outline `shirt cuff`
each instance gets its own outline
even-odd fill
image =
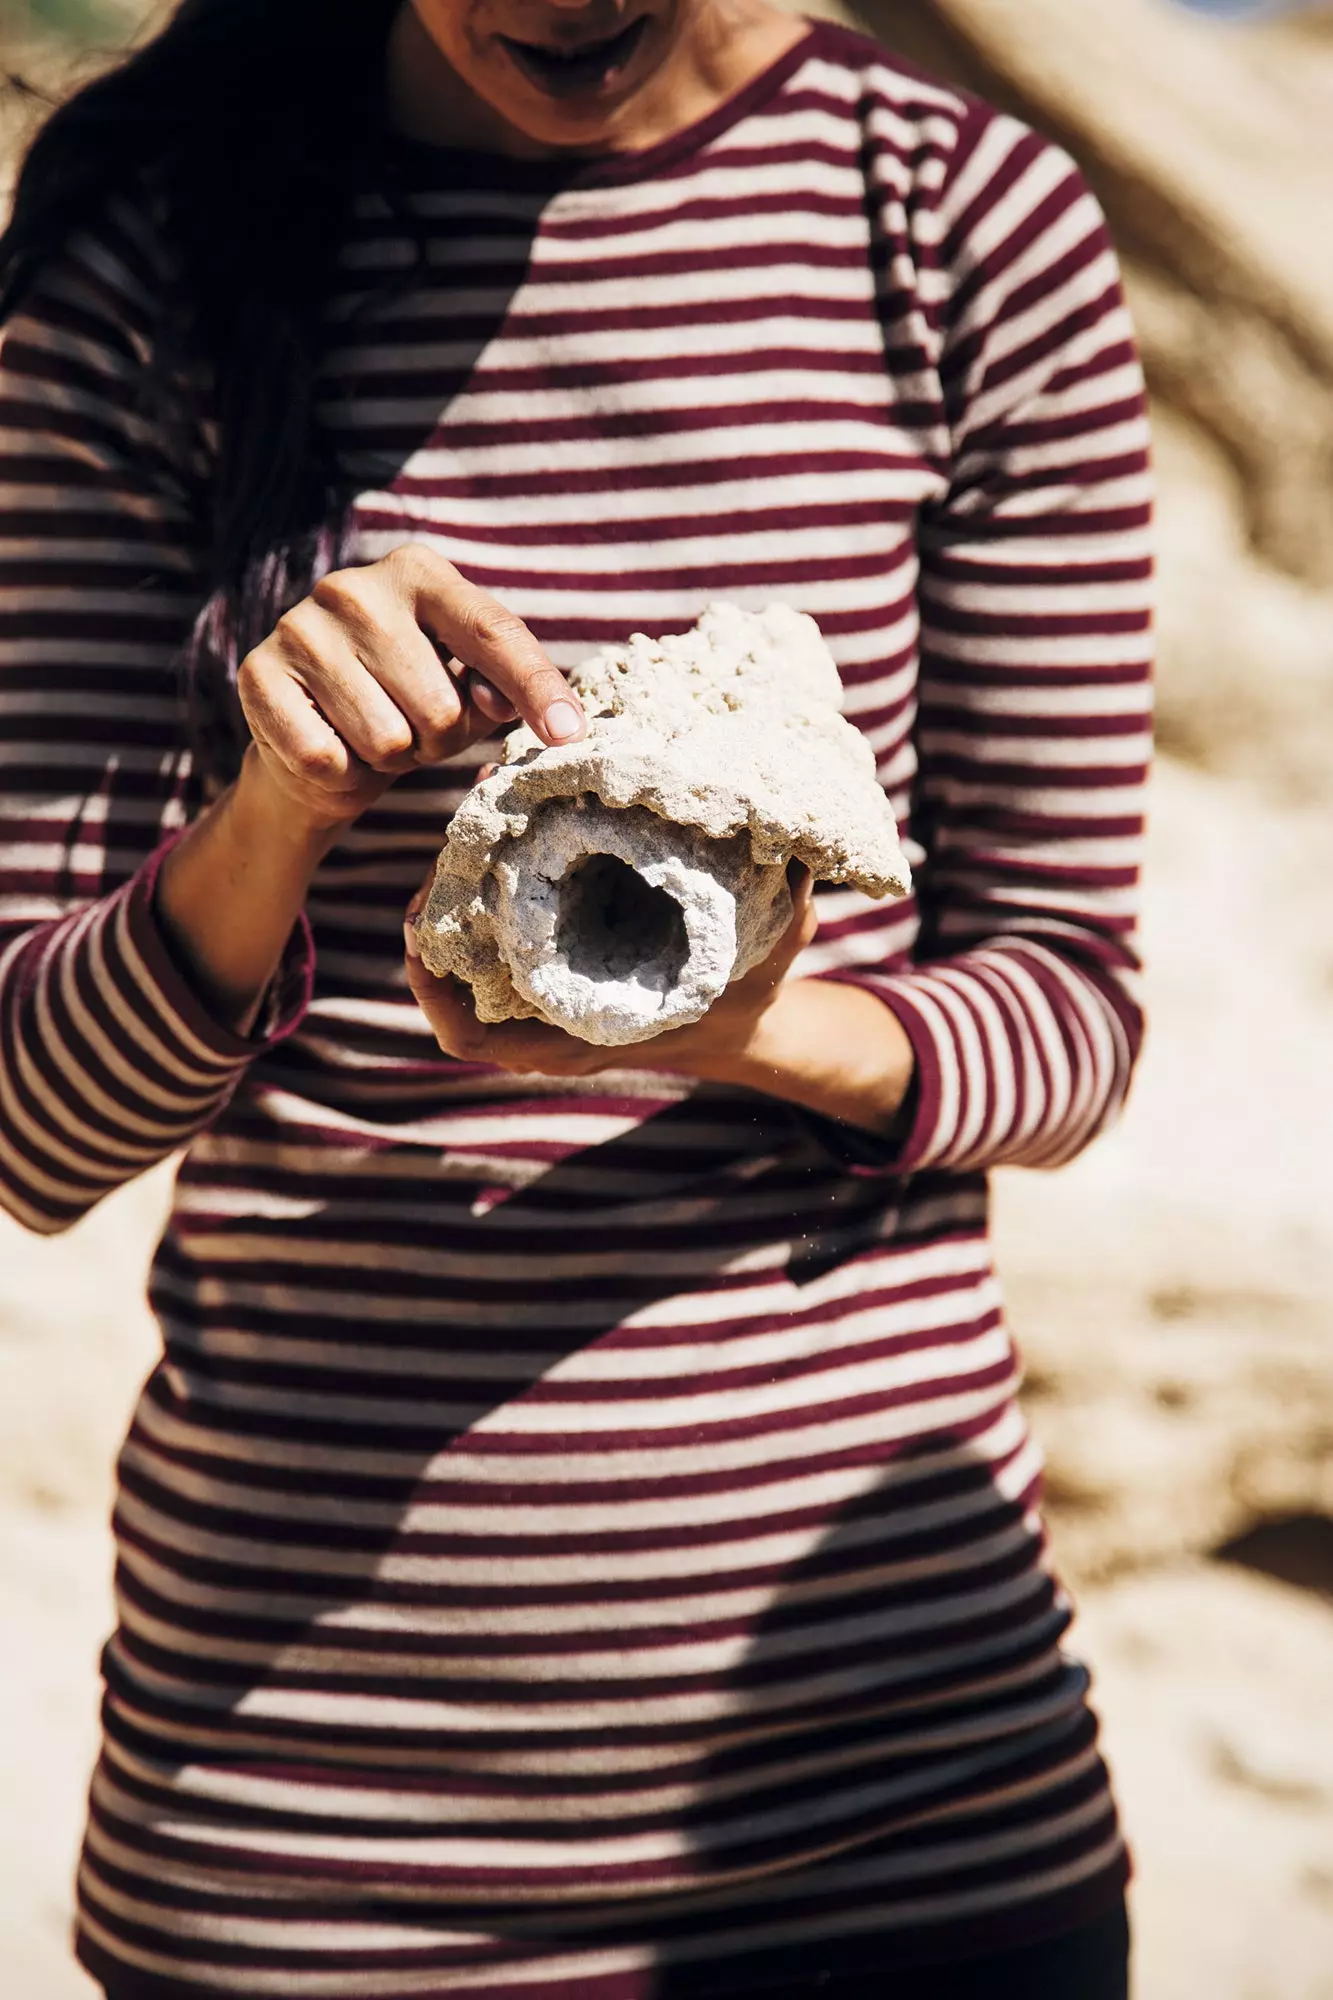
[[[309,922],[303,911],[290,933],[278,966],[261,999],[253,1031],[244,1036],[217,1020],[167,939],[157,908],[157,889],[164,861],[181,836],[178,832],[161,844],[119,893],[122,900],[120,919],[109,926],[108,944],[118,947],[132,980],[137,1010],[145,1026],[182,1067],[217,1071],[220,1076],[239,1069],[292,1034],[306,1015],[313,992],[315,949]]]
[[[855,986],[872,994],[895,1014],[911,1042],[915,1064],[909,1090],[890,1129],[882,1135],[808,1111],[799,1112],[802,1124],[849,1175],[863,1178],[906,1177],[934,1164],[944,1073],[940,1048],[902,983],[894,983],[883,975],[861,973],[851,969],[836,969],[814,975],[824,981]]]

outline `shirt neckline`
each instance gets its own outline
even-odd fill
[[[487,150],[438,146],[389,131],[385,138],[385,158],[398,182],[460,190],[496,188],[541,192],[577,187],[626,185],[652,180],[699,151],[772,99],[809,57],[820,36],[823,22],[807,19],[805,32],[785,51],[711,111],[645,149],[570,160],[548,159],[530,160]]]

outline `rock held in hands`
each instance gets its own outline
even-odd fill
[[[502,763],[467,796],[453,820],[417,930],[424,963],[439,976],[450,972],[470,984],[481,1021],[537,1017],[604,1047],[632,1044],[700,1019],[729,984],[766,958],[792,919],[787,864],[797,858],[821,881],[849,884],[872,896],[906,895],[911,883],[869,744],[842,715],[839,672],[812,619],[780,605],[757,614],[723,603],[708,608],[692,632],[654,642],[641,634],[586,661],[570,675],[590,721],[582,742],[551,748],[524,726],[509,735]]]

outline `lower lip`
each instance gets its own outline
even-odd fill
[[[523,76],[546,96],[560,100],[603,94],[621,80],[636,56],[647,25],[647,16],[642,16],[624,33],[587,55],[549,66],[532,56],[523,44],[500,37],[510,59]]]

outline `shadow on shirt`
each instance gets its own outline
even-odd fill
[[[405,1612],[400,1633],[366,1622],[364,1641],[395,1653],[401,1666],[354,1677],[358,1695],[443,1702],[531,1701],[544,1682],[431,1665],[441,1645],[502,1661],[501,1639],[449,1631],[448,1612],[505,1605],[506,1582],[428,1583],[405,1571],[410,1558],[470,1551],[448,1522],[450,1455],[486,1449],[486,1418],[543,1394],[571,1359],[616,1346],[626,1321],[680,1300],[671,1324],[688,1325],[690,1292],[709,1296],[699,1333],[710,1346],[753,1336],[752,1317],[716,1325],[717,1289],[760,1243],[788,1249],[762,1276],[790,1283],[787,1309],[814,1362],[875,1338],[873,1309],[850,1328],[833,1312],[811,1345],[810,1303],[838,1291],[856,1257],[913,1234],[896,1182],[849,1178],[797,1138],[756,1175],[754,1139],[738,1124],[734,1152],[688,1182],[688,1277],[634,1258],[634,1203],[616,1205],[614,1236],[627,1229],[630,1252],[612,1280],[571,1277],[546,1295],[580,1307],[565,1326],[472,1324],[442,1296],[430,1318],[301,1318],[290,1296],[263,1308],[264,1284],[219,1289],[218,1238],[247,1234],[246,1271],[261,1275],[263,1226],[253,1215],[206,1224],[214,1252],[191,1286],[187,1243],[173,1252],[167,1358],[126,1449],[118,1579],[129,1621],[108,1653],[108,1736],[156,1767],[166,1787],[174,1764],[274,1766],[327,1783],[331,1771],[412,1771],[414,1792],[438,1771],[445,1831],[454,1731],[292,1720],[282,1690],[337,1690],[349,1677],[319,1670],[320,1649],[356,1647],[358,1614]],[[549,1682],[548,1694],[577,1704],[580,1689],[624,1694],[627,1720],[607,1737],[662,1739],[666,1782],[686,1801],[664,1817],[627,1803],[610,1830],[627,1840],[666,1833],[677,1851],[668,1872],[698,1883],[654,1905],[650,1884],[627,1901],[594,1893],[545,1911],[516,1893],[468,1916],[521,1950],[640,1943],[661,1954],[659,2000],[702,2000],[711,1978],[698,1946],[736,1921],[705,1906],[710,1884],[748,1878],[777,1918],[789,1913],[788,1883],[812,1898],[820,1856],[919,1854],[941,1835],[910,1821],[1041,1769],[1050,1744],[1034,1741],[1020,1712],[1042,1701],[1086,1734],[1081,1685],[1053,1650],[1068,1617],[1044,1568],[1030,1512],[1036,1489],[998,1476],[1022,1445],[1020,1426],[999,1456],[984,1434],[1004,1415],[1001,1385],[975,1422],[912,1435],[888,1389],[883,1431],[830,1455],[810,1500],[721,1513],[740,1534],[734,1567],[718,1570],[715,1508],[701,1504],[698,1546],[711,1551],[694,1578],[667,1571],[658,1631],[617,1625],[598,1598],[598,1557],[623,1542],[613,1506],[587,1547],[587,1580],[556,1595],[589,1604],[586,1643],[608,1661],[610,1680]],[[487,1212],[462,1206],[468,1261],[494,1256],[494,1290],[530,1299],[533,1281],[505,1270],[514,1240],[568,1249],[575,1228],[599,1241],[583,1152]],[[431,1280],[412,1273],[411,1246],[456,1246],[443,1204],[428,1222],[379,1227],[383,1295],[419,1302]],[[718,1973],[719,1981],[814,1979],[857,1962],[856,1946],[768,1950]],[[375,1881],[372,1863],[354,1893],[358,1911],[421,1924],[423,1943],[458,1917],[456,1904],[408,1902]],[[265,1339],[328,1341],[333,1327],[345,1341],[375,1341],[379,1367],[296,1366]],[[367,1207],[331,1198],[318,1214],[311,1246],[365,1236]],[[144,1442],[160,1417],[173,1421],[172,1461],[192,1471],[183,1491],[159,1488]],[[170,1517],[177,1540],[152,1557],[187,1583],[160,1596],[136,1553],[158,1540],[142,1509]],[[642,1168],[645,1134],[640,1127],[595,1149],[599,1181]],[[704,1706],[679,1747],[651,1711],[683,1688]],[[658,1114],[649,1150],[689,1136],[689,1100]],[[468,1724],[466,1764],[514,1745],[511,1732]],[[773,1479],[821,1475],[817,1447],[792,1462],[774,1430]],[[586,1839],[590,1822],[541,1816],[524,1830],[527,1839]],[[375,1401],[383,1393],[420,1399],[420,1417],[376,1421]],[[671,1505],[673,1549],[691,1548],[690,1485]],[[497,1505],[541,1506],[538,1485],[490,1487]],[[699,1646],[699,1660],[655,1669],[652,1648]],[[686,1596],[732,1593],[751,1603],[689,1612]],[[827,1240],[807,1230],[818,1193],[833,1199]],[[948,1332],[953,1349],[994,1329],[982,1318]],[[672,1242],[659,1217],[641,1240],[659,1255]],[[996,1747],[985,1778],[965,1752],[980,1741]],[[488,1338],[501,1364],[493,1381],[475,1370]],[[968,1824],[1003,1834],[1008,1804]],[[767,1221],[738,1231],[736,1194]],[[541,1559],[538,1531],[502,1552]],[[267,1414],[247,1403],[246,1388],[279,1392]],[[470,1363],[455,1379],[446,1370],[451,1337]],[[440,1513],[427,1532],[408,1518],[425,1503]],[[268,1282],[279,1291],[294,1267],[275,1258]],[[264,1471],[266,1461],[312,1462],[319,1470]],[[392,1215],[392,1189],[375,1180],[381,1217]],[[412,1353],[431,1355],[431,1373],[410,1375]],[[1093,1795],[1101,1779],[1085,1772],[1069,1782]],[[314,1497],[324,1502],[317,1527],[300,1515]],[[587,1431],[571,1430],[567,1477]],[[210,1807],[192,1790],[189,1816],[206,1819]],[[215,1585],[232,1606],[201,1609]],[[246,1338],[213,1343],[218,1327]]]

